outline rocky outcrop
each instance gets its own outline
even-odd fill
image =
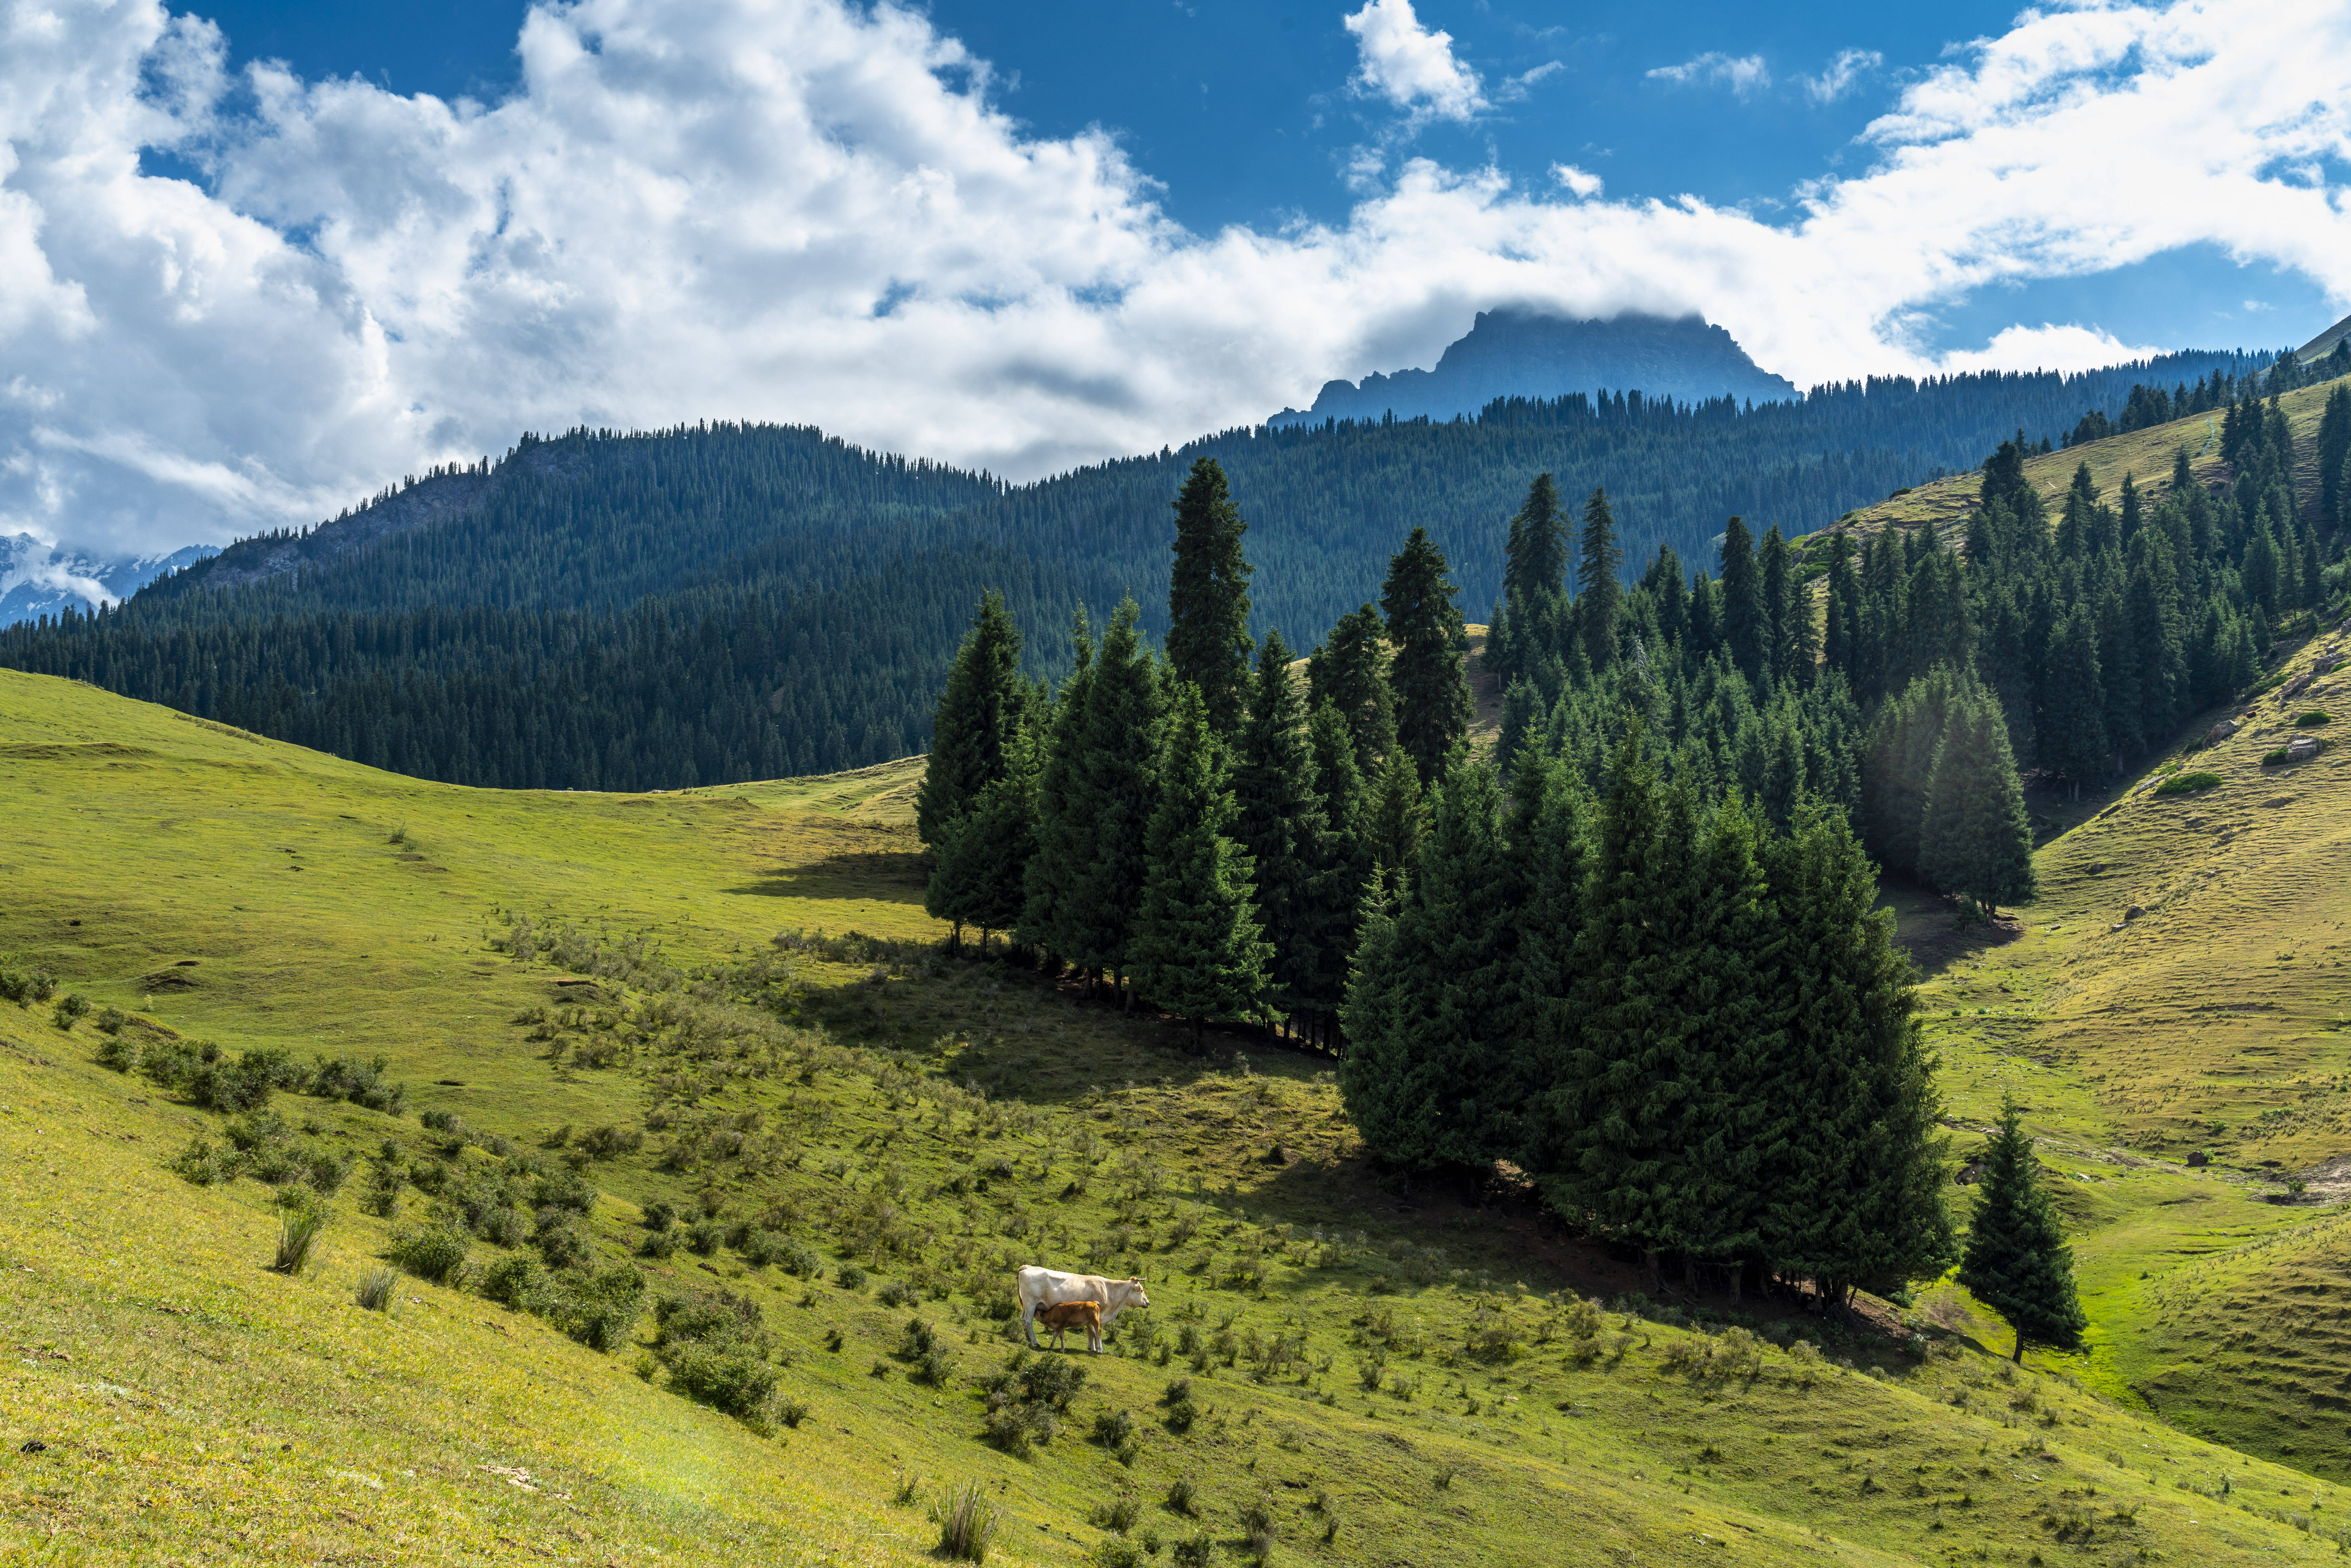
[[[1339,380],[1326,382],[1309,411],[1286,409],[1268,422],[1277,426],[1336,419],[1376,421],[1391,413],[1400,420],[1425,416],[1439,420],[1477,413],[1498,397],[1556,398],[1571,393],[1637,391],[1647,398],[1698,402],[1727,395],[1759,402],[1798,400],[1796,385],[1759,367],[1724,329],[1694,314],[1678,319],[1629,313],[1608,319],[1573,320],[1531,309],[1500,308],[1477,314],[1470,332],[1447,348],[1435,367],[1371,374],[1358,383]]]

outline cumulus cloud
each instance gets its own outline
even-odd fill
[[[1605,184],[1600,176],[1573,165],[1562,163],[1553,165],[1552,172],[1555,181],[1578,199],[1586,199],[1599,195]]]
[[[1681,64],[1653,68],[1646,77],[1680,85],[1717,85],[1727,87],[1736,96],[1744,99],[1771,86],[1771,76],[1761,56],[1732,57],[1710,50]]]
[[[218,31],[145,0],[0,4],[0,531],[125,554],[319,518],[424,465],[500,452],[521,428],[648,427],[703,417],[812,422],[855,441],[1028,476],[1264,416],[1334,377],[1430,361],[1479,308],[1508,300],[1578,313],[1699,309],[1799,384],[1874,371],[2107,361],[2133,350],[2079,327],[2016,328],[1972,355],[1942,360],[1918,348],[1932,307],[1986,286],[2098,272],[2198,242],[2303,272],[2351,305],[2351,193],[2324,174],[2351,159],[2351,110],[2339,89],[2351,19],[2336,0],[2210,0],[2040,12],[1924,74],[1867,132],[1868,170],[1807,186],[1778,222],[1694,200],[1604,199],[1595,177],[1562,165],[1540,189],[1418,158],[1380,176],[1343,224],[1192,235],[1169,220],[1110,139],[1032,137],[991,105],[982,66],[920,14],[831,0],[584,0],[534,8],[521,31],[518,89],[495,107],[398,96],[356,79],[306,82],[269,66],[230,75]],[[1392,50],[1378,91],[1415,114],[1481,98],[1444,40],[1440,71],[1413,77]],[[1372,0],[1356,37],[1431,38],[1401,0]],[[166,149],[205,171],[204,185],[141,172],[141,149]]]
[[[2073,372],[2123,363],[2166,351],[2158,347],[2130,344],[2101,329],[2044,323],[2035,328],[2019,324],[2001,329],[1983,349],[1953,350],[1939,357],[1939,369],[1952,372],[2022,368]]]
[[[1383,98],[1397,108],[1431,118],[1467,120],[1489,106],[1479,74],[1455,58],[1450,34],[1427,28],[1418,19],[1410,0],[1368,0],[1362,9],[1343,17],[1343,26],[1356,39],[1360,60],[1355,83],[1360,90]],[[1539,68],[1524,80],[1537,79],[1548,68]]]
[[[1799,78],[1805,95],[1815,103],[1823,105],[1834,102],[1852,89],[1865,75],[1883,66],[1883,55],[1876,51],[1847,48],[1841,51],[1822,73]]]

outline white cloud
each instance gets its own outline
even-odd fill
[[[1732,57],[1710,50],[1681,64],[1653,68],[1646,74],[1649,78],[1665,80],[1679,85],[1721,85],[1729,88],[1736,97],[1745,99],[1771,86],[1771,77],[1761,56]]]
[[[1816,103],[1823,105],[1836,101],[1851,90],[1863,76],[1883,66],[1883,55],[1876,51],[1847,48],[1841,51],[1819,76],[1799,78],[1807,97]]]
[[[1586,199],[1601,194],[1604,183],[1601,177],[1573,165],[1562,163],[1553,165],[1552,172],[1557,183],[1579,199]]]
[[[1360,90],[1386,99],[1392,105],[1425,117],[1467,120],[1489,106],[1479,74],[1455,58],[1449,33],[1431,30],[1420,24],[1410,0],[1368,0],[1362,9],[1343,17],[1343,26],[1356,37],[1360,62],[1355,82]],[[1531,80],[1544,72],[1540,67],[1525,79]]]
[[[2000,331],[1983,349],[1954,351],[1939,357],[1938,369],[1948,372],[2020,369],[2074,372],[2147,358],[2167,351],[2159,347],[2129,344],[2101,329],[2044,323],[2038,327],[2013,325]]]
[[[1699,309],[1799,384],[1876,371],[2103,361],[2138,351],[2081,327],[2014,328],[1971,354],[1939,359],[1917,348],[1931,308],[1987,286],[2099,272],[2196,243],[2303,272],[2351,308],[2351,191],[2303,173],[2351,160],[2351,15],[2335,0],[2210,0],[2040,12],[1927,72],[1868,132],[1874,168],[1808,185],[1782,222],[1696,201],[1604,200],[1595,177],[1563,165],[1539,190],[1416,159],[1369,182],[1346,223],[1193,235],[1169,221],[1109,139],[1035,139],[991,106],[978,64],[918,14],[829,0],[589,0],[533,10],[521,34],[519,89],[495,109],[398,97],[356,79],[307,83],[273,69],[227,78],[217,33],[146,0],[0,4],[0,536],[22,530],[90,554],[128,553],[319,518],[423,465],[502,451],[521,428],[648,427],[703,417],[813,422],[852,440],[1028,476],[1264,416],[1335,377],[1426,362],[1494,302],[1546,302],[1573,313]],[[138,172],[141,147],[170,148],[210,170],[213,190]],[[1424,114],[1443,98],[1426,86],[1396,89]],[[1378,0],[1357,16],[1409,17]]]

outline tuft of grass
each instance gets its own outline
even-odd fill
[[[311,1204],[289,1203],[280,1207],[278,1238],[271,1268],[275,1272],[297,1277],[308,1270],[318,1239],[326,1226],[327,1215],[323,1207]]]
[[[935,1501],[929,1513],[939,1532],[936,1553],[951,1561],[984,1563],[998,1526],[998,1511],[980,1482],[969,1479],[954,1487],[945,1497]]]
[[[362,1308],[373,1312],[387,1311],[396,1299],[398,1276],[392,1270],[378,1268],[370,1270],[362,1276],[355,1291],[355,1302]]]

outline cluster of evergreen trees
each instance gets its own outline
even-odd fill
[[[1379,606],[1359,606],[1308,659],[1302,681],[1279,632],[1252,640],[1245,526],[1218,463],[1197,458],[1177,497],[1169,632],[1164,658],[1145,646],[1134,601],[1123,602],[1096,648],[1082,613],[1075,621],[1072,671],[1051,695],[1021,676],[1022,633],[999,596],[988,595],[956,661],[936,711],[934,747],[918,801],[918,827],[935,861],[927,900],[935,915],[982,932],[1007,931],[1048,957],[1193,1019],[1286,1019],[1314,1040],[1332,1041],[1364,894],[1415,855],[1425,821],[1424,788],[1451,764],[1471,718],[1461,619],[1444,554],[1417,528],[1389,562]]]
[[[1808,800],[1784,831],[1733,794],[1708,800],[1691,784],[1661,782],[1637,718],[1617,742],[1600,793],[1549,758],[1522,757],[1503,787],[1478,762],[1458,760],[1435,794],[1430,828],[1395,903],[1367,919],[1348,994],[1343,1087],[1349,1113],[1373,1149],[1408,1166],[1510,1162],[1535,1181],[1550,1205],[1597,1232],[1740,1279],[1809,1277],[1827,1300],[1939,1273],[1955,1249],[1942,1196],[1930,1067],[1913,1013],[1909,965],[1892,946],[1890,915],[1873,912],[1875,874],[1838,810]]]
[[[2163,743],[2185,717],[2249,685],[2268,653],[2276,622],[2326,600],[2325,570],[2343,554],[2341,510],[2296,506],[2294,441],[2275,400],[2247,397],[2229,403],[2218,439],[2234,480],[2214,490],[2195,480],[2184,447],[2159,497],[2150,498],[2127,477],[2110,501],[2081,465],[2055,517],[2023,472],[2024,453],[2006,442],[1984,465],[1979,505],[1967,517],[1963,556],[1927,529],[1881,531],[1857,554],[1842,534],[1828,543],[1823,657],[1865,706],[1890,697],[1937,665],[1970,666],[1998,701],[2017,761],[2076,783],[2106,775]],[[2319,453],[2351,444],[2351,395],[2340,389],[2330,398]]]
[[[1560,1209],[1608,1234],[1698,1265],[1812,1278],[1831,1296],[1939,1271],[1954,1245],[1938,1189],[1932,1090],[1888,921],[1872,913],[1874,873],[1838,807],[1797,784],[1780,824],[1729,774],[1687,761],[1661,778],[1642,709],[1614,715],[1583,768],[1562,747],[1523,744],[1501,778],[1462,746],[1470,716],[1460,618],[1444,558],[1418,529],[1391,560],[1379,605],[1352,612],[1297,672],[1277,632],[1252,650],[1244,527],[1217,465],[1200,459],[1179,497],[1166,656],[1143,647],[1130,601],[1095,650],[1080,626],[1077,669],[1050,698],[1020,678],[1019,632],[998,599],[986,601],[942,696],[918,821],[936,857],[929,905],[940,918],[1014,933],[1051,964],[1125,979],[1131,994],[1194,1020],[1287,1018],[1326,1044],[1343,1014],[1345,1100],[1371,1146],[1404,1166],[1516,1164]],[[1564,597],[1566,547],[1552,476],[1537,479],[1510,529],[1523,621],[1516,648],[1544,668],[1561,661],[1539,627],[1570,640],[1563,696],[1594,700],[1593,655],[1612,676],[1626,665],[1612,511],[1595,493],[1580,529],[1583,594]],[[1707,673],[1726,693],[1686,725],[1685,758],[1725,744],[1721,716],[1753,713],[1751,680],[1718,650]]]

